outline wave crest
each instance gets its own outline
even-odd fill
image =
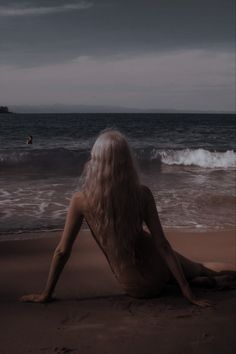
[[[233,150],[229,150],[225,152],[213,152],[203,149],[184,149],[182,150],[169,150],[161,151],[153,150],[152,153],[151,159],[159,159],[161,156],[161,162],[168,165],[177,165],[192,166],[196,166],[206,168],[223,168],[223,169],[236,167],[236,154]]]
[[[5,171],[16,169],[18,172],[37,171],[71,172],[75,171],[77,173],[82,170],[84,164],[89,157],[89,150],[70,150],[62,148],[56,149],[42,149],[27,151],[14,151],[10,150],[0,151],[0,170]],[[225,152],[213,152],[203,149],[162,150],[148,147],[149,148],[136,150],[135,154],[141,165],[145,168],[145,163],[154,165],[159,167],[163,164],[170,165],[195,166],[206,168],[219,168],[221,169],[236,168],[236,152],[229,150]]]

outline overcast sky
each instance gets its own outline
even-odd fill
[[[34,0],[28,1],[0,0],[0,104],[12,105],[21,104],[51,104],[60,103],[67,104],[110,105],[143,108],[198,110],[235,110],[235,0],[93,0],[89,1],[69,0]]]

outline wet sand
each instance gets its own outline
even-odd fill
[[[146,300],[132,298],[125,295],[110,270],[103,255],[96,245],[88,231],[82,231],[77,240],[71,257],[58,284],[55,294],[58,300],[49,304],[41,304],[19,303],[18,298],[24,294],[40,292],[44,287],[52,254],[60,236],[58,232],[45,234],[45,238],[20,241],[8,241],[0,243],[0,310],[1,317],[0,354],[36,353],[53,353],[106,354],[121,353],[150,354],[155,353],[172,354],[196,353],[203,354],[234,353],[236,349],[236,290],[220,291],[201,289],[194,289],[195,293],[214,302],[216,307],[208,309],[201,309],[191,305],[182,297],[178,289],[170,287],[158,298]],[[199,233],[188,231],[173,230],[165,232],[175,250],[197,261],[236,263],[236,231],[208,232]],[[31,237],[41,236],[36,234]]]

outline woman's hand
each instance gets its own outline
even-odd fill
[[[29,302],[40,303],[44,303],[53,301],[52,297],[46,294],[42,293],[43,294],[31,294],[22,296],[20,299],[21,302]]]
[[[210,307],[214,307],[214,304],[209,301],[205,299],[200,299],[195,296],[192,291],[188,283],[186,282],[185,286],[183,286],[182,291],[183,294],[187,300],[191,303],[195,305],[203,308]]]
[[[195,305],[203,308],[210,307],[214,307],[214,304],[209,301],[205,299],[199,299],[194,296],[190,296],[192,297],[188,297],[188,299],[191,303]]]

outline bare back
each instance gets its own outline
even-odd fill
[[[150,294],[155,293],[155,295],[160,292],[166,283],[170,276],[169,270],[158,253],[156,249],[155,243],[151,234],[142,228],[138,234],[133,235],[135,247],[135,257],[134,259],[128,255],[121,257],[117,251],[116,242],[116,236],[113,229],[107,230],[105,235],[104,233],[102,238],[100,233],[98,232],[96,222],[95,215],[89,207],[84,194],[83,196],[83,214],[88,225],[95,240],[105,256],[115,276],[127,293],[134,296],[150,296]],[[148,207],[149,200],[146,186],[140,185],[142,215],[144,224],[146,217],[146,211]],[[106,243],[103,242],[104,238],[106,239]]]

